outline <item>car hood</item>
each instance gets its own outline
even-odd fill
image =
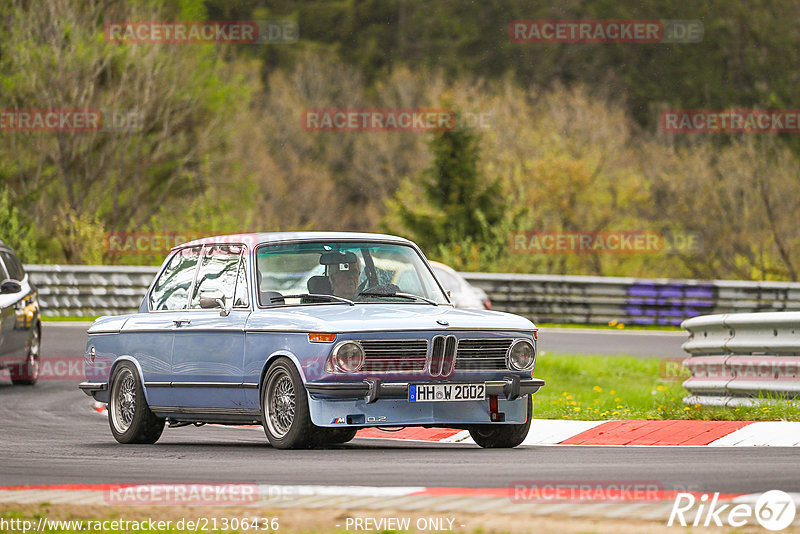
[[[445,305],[435,306],[419,304],[360,304],[355,306],[323,304],[319,305],[264,309],[253,312],[247,323],[247,330],[331,332],[338,333],[367,331],[448,330],[531,330],[536,327],[528,319],[512,314],[492,311],[457,309]]]

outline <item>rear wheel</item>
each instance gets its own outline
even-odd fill
[[[300,376],[292,362],[285,358],[279,358],[271,364],[265,376],[262,389],[262,419],[266,436],[272,446],[279,449],[290,449],[307,448],[317,443],[320,429],[311,422],[307,393]]]
[[[38,326],[34,326],[31,331],[26,347],[26,358],[25,362],[20,364],[11,366],[10,371],[10,376],[13,384],[22,385],[34,385],[38,380],[40,368],[40,330]]]
[[[472,438],[478,445],[484,448],[512,448],[521,444],[526,437],[529,431],[531,423],[533,402],[530,394],[527,401],[527,415],[526,422],[522,424],[510,424],[476,425],[472,426],[469,431]]]
[[[155,416],[147,404],[142,385],[134,365],[129,362],[121,362],[115,369],[111,380],[110,399],[108,410],[109,423],[113,436],[119,443],[128,444],[152,444],[158,440],[163,431],[165,420]]]

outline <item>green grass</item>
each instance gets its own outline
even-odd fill
[[[655,358],[642,359],[629,356],[603,356],[597,355],[581,356],[546,353],[538,357],[534,376],[545,379],[546,385],[534,397],[534,417],[545,419],[604,420],[623,419],[690,419],[713,420],[779,420],[800,421],[800,403],[794,403],[781,399],[763,399],[759,406],[733,408],[684,405],[682,400],[688,393],[681,385],[686,376],[673,376],[671,380],[661,377],[670,374],[660,368],[672,361]]]

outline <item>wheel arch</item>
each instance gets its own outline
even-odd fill
[[[293,364],[298,372],[304,385],[306,382],[305,374],[299,360],[296,355],[289,351],[279,350],[268,355],[262,368],[259,378],[258,388],[259,392],[259,403],[263,403],[263,386],[265,377],[268,370],[274,361],[281,357],[289,359]]]
[[[139,363],[134,357],[127,355],[121,355],[113,362],[109,372],[107,389],[110,394],[111,388],[111,382],[117,367],[119,366],[121,362],[129,362],[133,364],[136,370],[145,398],[146,403],[150,406],[150,401],[148,391],[144,379],[143,372]]]

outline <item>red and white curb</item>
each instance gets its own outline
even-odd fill
[[[529,433],[522,446],[552,445],[658,446],[710,446],[714,447],[743,446],[800,446],[800,422],[707,421],[691,420],[628,420],[594,421],[534,419]],[[381,430],[377,428],[367,428],[358,432],[357,437],[362,438],[441,443],[455,443],[474,444],[468,431],[451,429],[409,427],[396,430]],[[94,411],[102,415],[107,415],[106,404],[94,402]]]
[[[178,484],[157,483],[143,484],[57,485],[49,486],[0,486],[0,504],[28,504],[43,503],[92,506],[135,506],[150,507],[162,505],[197,506],[237,506],[262,508],[337,509],[383,512],[390,510],[394,516],[406,512],[424,512],[450,515],[460,527],[467,518],[460,518],[458,514],[507,514],[511,515],[556,516],[656,521],[666,523],[675,504],[677,491],[663,490],[645,500],[632,498],[567,500],[558,498],[529,500],[516,497],[513,488],[388,487],[354,486],[285,486],[241,484],[248,487],[253,497],[245,503],[211,499],[204,502],[160,502],[152,496],[165,494],[166,488],[172,487],[173,493],[180,486],[185,492],[204,484]],[[718,504],[754,503],[761,494],[720,494]],[[685,518],[691,524],[700,510],[686,512]],[[800,503],[800,494],[789,494],[796,506]],[[792,524],[800,525],[800,513]],[[223,485],[211,483],[204,485],[216,488]]]
[[[703,421],[691,420],[656,420],[588,421],[533,419],[529,434],[522,445],[532,446],[547,445],[659,446],[800,446],[800,423],[794,422]],[[442,429],[407,428],[394,433],[371,428],[359,431],[358,437],[446,443],[474,443],[467,431]]]

